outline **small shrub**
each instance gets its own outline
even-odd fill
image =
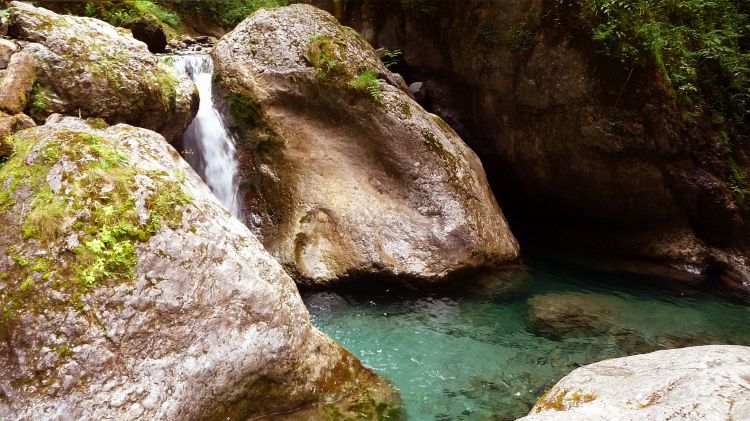
[[[515,51],[521,53],[528,53],[533,49],[536,33],[536,28],[534,24],[529,21],[526,21],[511,31],[509,42],[510,47]]]

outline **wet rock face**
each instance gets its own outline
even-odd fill
[[[561,380],[539,400],[524,421],[599,419],[628,419],[651,420],[676,419],[746,419],[750,416],[750,347],[722,345],[677,349],[602,361],[575,370]]]
[[[385,381],[363,367],[358,360],[312,326],[293,281],[247,228],[220,206],[201,180],[160,135],[145,129],[56,116],[48,124],[14,133],[12,158],[0,166],[0,397],[0,419],[43,419],[53,415],[65,419],[240,419],[297,409],[309,404],[349,399],[393,403],[398,399]]]
[[[750,233],[747,215],[729,189],[726,149],[707,123],[686,128],[672,98],[661,89],[658,76],[638,69],[631,74],[620,65],[598,58],[588,36],[566,21],[565,2],[533,0],[413,2],[404,9],[386,2],[349,1],[344,3],[324,0],[311,2],[336,12],[343,23],[355,27],[372,45],[403,51],[398,69],[409,76],[408,82],[423,82],[416,97],[431,110],[444,118],[479,154],[501,201],[517,231],[528,233],[528,238],[565,251],[612,258],[610,268],[693,282],[710,279],[715,290],[722,285],[734,294],[750,296],[750,279],[747,262]]]
[[[41,123],[50,113],[58,113],[102,118],[111,124],[123,122],[157,131],[170,140],[183,131],[197,111],[198,99],[193,83],[187,78],[174,72],[168,64],[159,62],[158,58],[150,53],[146,45],[134,39],[128,31],[91,18],[58,15],[50,11],[19,2],[11,2],[8,34],[17,41],[23,43],[23,51],[14,55],[25,54],[33,57],[36,66],[33,79],[25,81],[24,89],[30,94],[18,105],[26,108],[29,114]]]
[[[259,229],[265,245],[301,283],[320,285],[351,277],[398,278],[408,283],[438,282],[458,273],[515,262],[519,253],[517,244],[487,184],[479,159],[439,117],[429,114],[412,100],[402,79],[385,68],[370,45],[351,29],[341,26],[330,14],[304,4],[257,12],[217,43],[213,55],[234,128],[240,133],[239,154],[245,173],[247,220]]]

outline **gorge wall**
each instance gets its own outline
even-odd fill
[[[416,97],[428,109],[444,118],[481,157],[493,187],[524,247],[542,244],[612,269],[650,274],[691,283],[705,282],[713,289],[728,289],[739,295],[748,295],[748,216],[742,182],[747,166],[746,130],[739,129],[731,145],[715,112],[687,115],[659,69],[643,64],[628,65],[599,53],[590,31],[581,21],[581,4],[551,0],[481,1],[419,1],[407,2],[313,1],[356,29],[375,46],[403,52],[396,69],[405,75],[408,82],[424,82]]]

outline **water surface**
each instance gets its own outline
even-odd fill
[[[400,390],[410,420],[506,420],[524,416],[536,400],[547,388],[576,367],[604,359],[668,348],[711,343],[729,343],[750,344],[750,307],[729,303],[710,296],[675,297],[641,287],[623,288],[622,284],[635,280],[547,265],[532,265],[528,278],[496,273],[496,280],[484,278],[482,286],[466,286],[448,291],[418,294],[392,289],[373,292],[309,292],[303,294],[314,324],[355,354],[367,365],[390,380]],[[531,326],[528,302],[536,296],[552,302],[558,300],[591,303],[584,310],[593,321],[592,327],[558,333],[545,329],[543,333]]]

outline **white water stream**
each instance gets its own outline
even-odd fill
[[[199,91],[200,103],[198,113],[182,136],[185,152],[185,159],[202,178],[222,204],[236,217],[240,216],[237,176],[238,172],[238,166],[234,141],[223,122],[221,115],[213,102],[212,91],[213,63],[209,55],[197,55],[193,56],[174,56],[174,66],[178,71],[187,75],[193,80]]]

